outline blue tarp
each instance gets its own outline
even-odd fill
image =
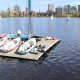
[[[8,38],[11,38],[18,37],[18,35],[8,34]],[[29,38],[29,36],[23,35],[21,35],[21,38]]]

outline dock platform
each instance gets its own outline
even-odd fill
[[[24,55],[17,54],[19,53],[17,51],[19,47],[17,47],[17,48],[11,51],[6,53],[0,52],[0,56],[11,57],[16,58],[29,59],[33,60],[37,60],[44,54],[40,52],[38,54],[34,54],[31,52]],[[56,44],[57,43],[61,41],[60,39],[52,40],[45,40],[43,37],[40,42],[39,40],[36,45],[38,46],[41,45],[46,45],[46,49],[45,47],[44,51],[50,50],[48,49],[50,48]]]

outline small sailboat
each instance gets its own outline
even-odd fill
[[[33,50],[36,44],[36,42],[35,38],[30,38],[29,40],[25,42],[19,47],[18,52],[20,54],[26,54]]]
[[[0,41],[0,46],[4,45],[6,43],[7,39],[7,37],[3,37],[5,38],[1,38]]]
[[[36,44],[36,42],[35,38],[31,38],[30,30],[29,17],[29,13],[28,15],[28,22],[29,28],[28,26],[29,34],[28,32],[30,39],[29,37],[28,41],[25,42],[19,47],[18,52],[20,54],[26,54],[33,50]],[[27,0],[26,0],[26,4],[27,4]]]
[[[19,45],[20,41],[20,37],[16,38],[10,41],[3,45],[0,49],[0,51],[4,52],[8,52],[14,49]]]
[[[67,17],[67,21],[70,21],[69,14]]]
[[[51,19],[53,19],[53,15],[52,14]]]

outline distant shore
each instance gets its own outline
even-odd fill
[[[62,14],[54,15],[54,17],[67,17],[69,15],[69,17],[78,17],[79,18],[80,17],[80,13],[75,13],[71,14],[68,14],[60,15]],[[2,14],[1,17],[3,18],[7,18],[11,17],[10,14]],[[24,17],[24,15],[14,14],[12,14],[12,17]],[[51,17],[51,14],[50,16],[46,16],[42,15],[44,16],[36,15],[36,17]],[[35,16],[29,15],[29,17],[33,17]],[[26,14],[25,17],[28,17]]]

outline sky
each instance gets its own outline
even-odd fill
[[[80,5],[80,0],[68,0],[67,2],[67,0],[31,0],[32,4],[31,2],[31,10],[33,10],[37,12],[39,12],[39,10],[42,12],[46,12],[48,9],[48,4],[53,4],[54,6],[54,10],[55,12],[55,8],[59,6],[64,7],[64,5],[68,5],[75,6],[78,8],[78,5]],[[25,11],[26,3],[25,4],[26,0],[4,0],[0,0],[0,11],[3,10],[7,11],[7,7],[8,9],[10,5],[11,9],[12,7],[13,9],[16,4],[20,7],[21,7],[21,11]],[[9,5],[8,6],[8,1],[9,1]],[[35,2],[35,1],[36,1],[36,5]],[[35,6],[36,6],[36,7],[35,8]]]

